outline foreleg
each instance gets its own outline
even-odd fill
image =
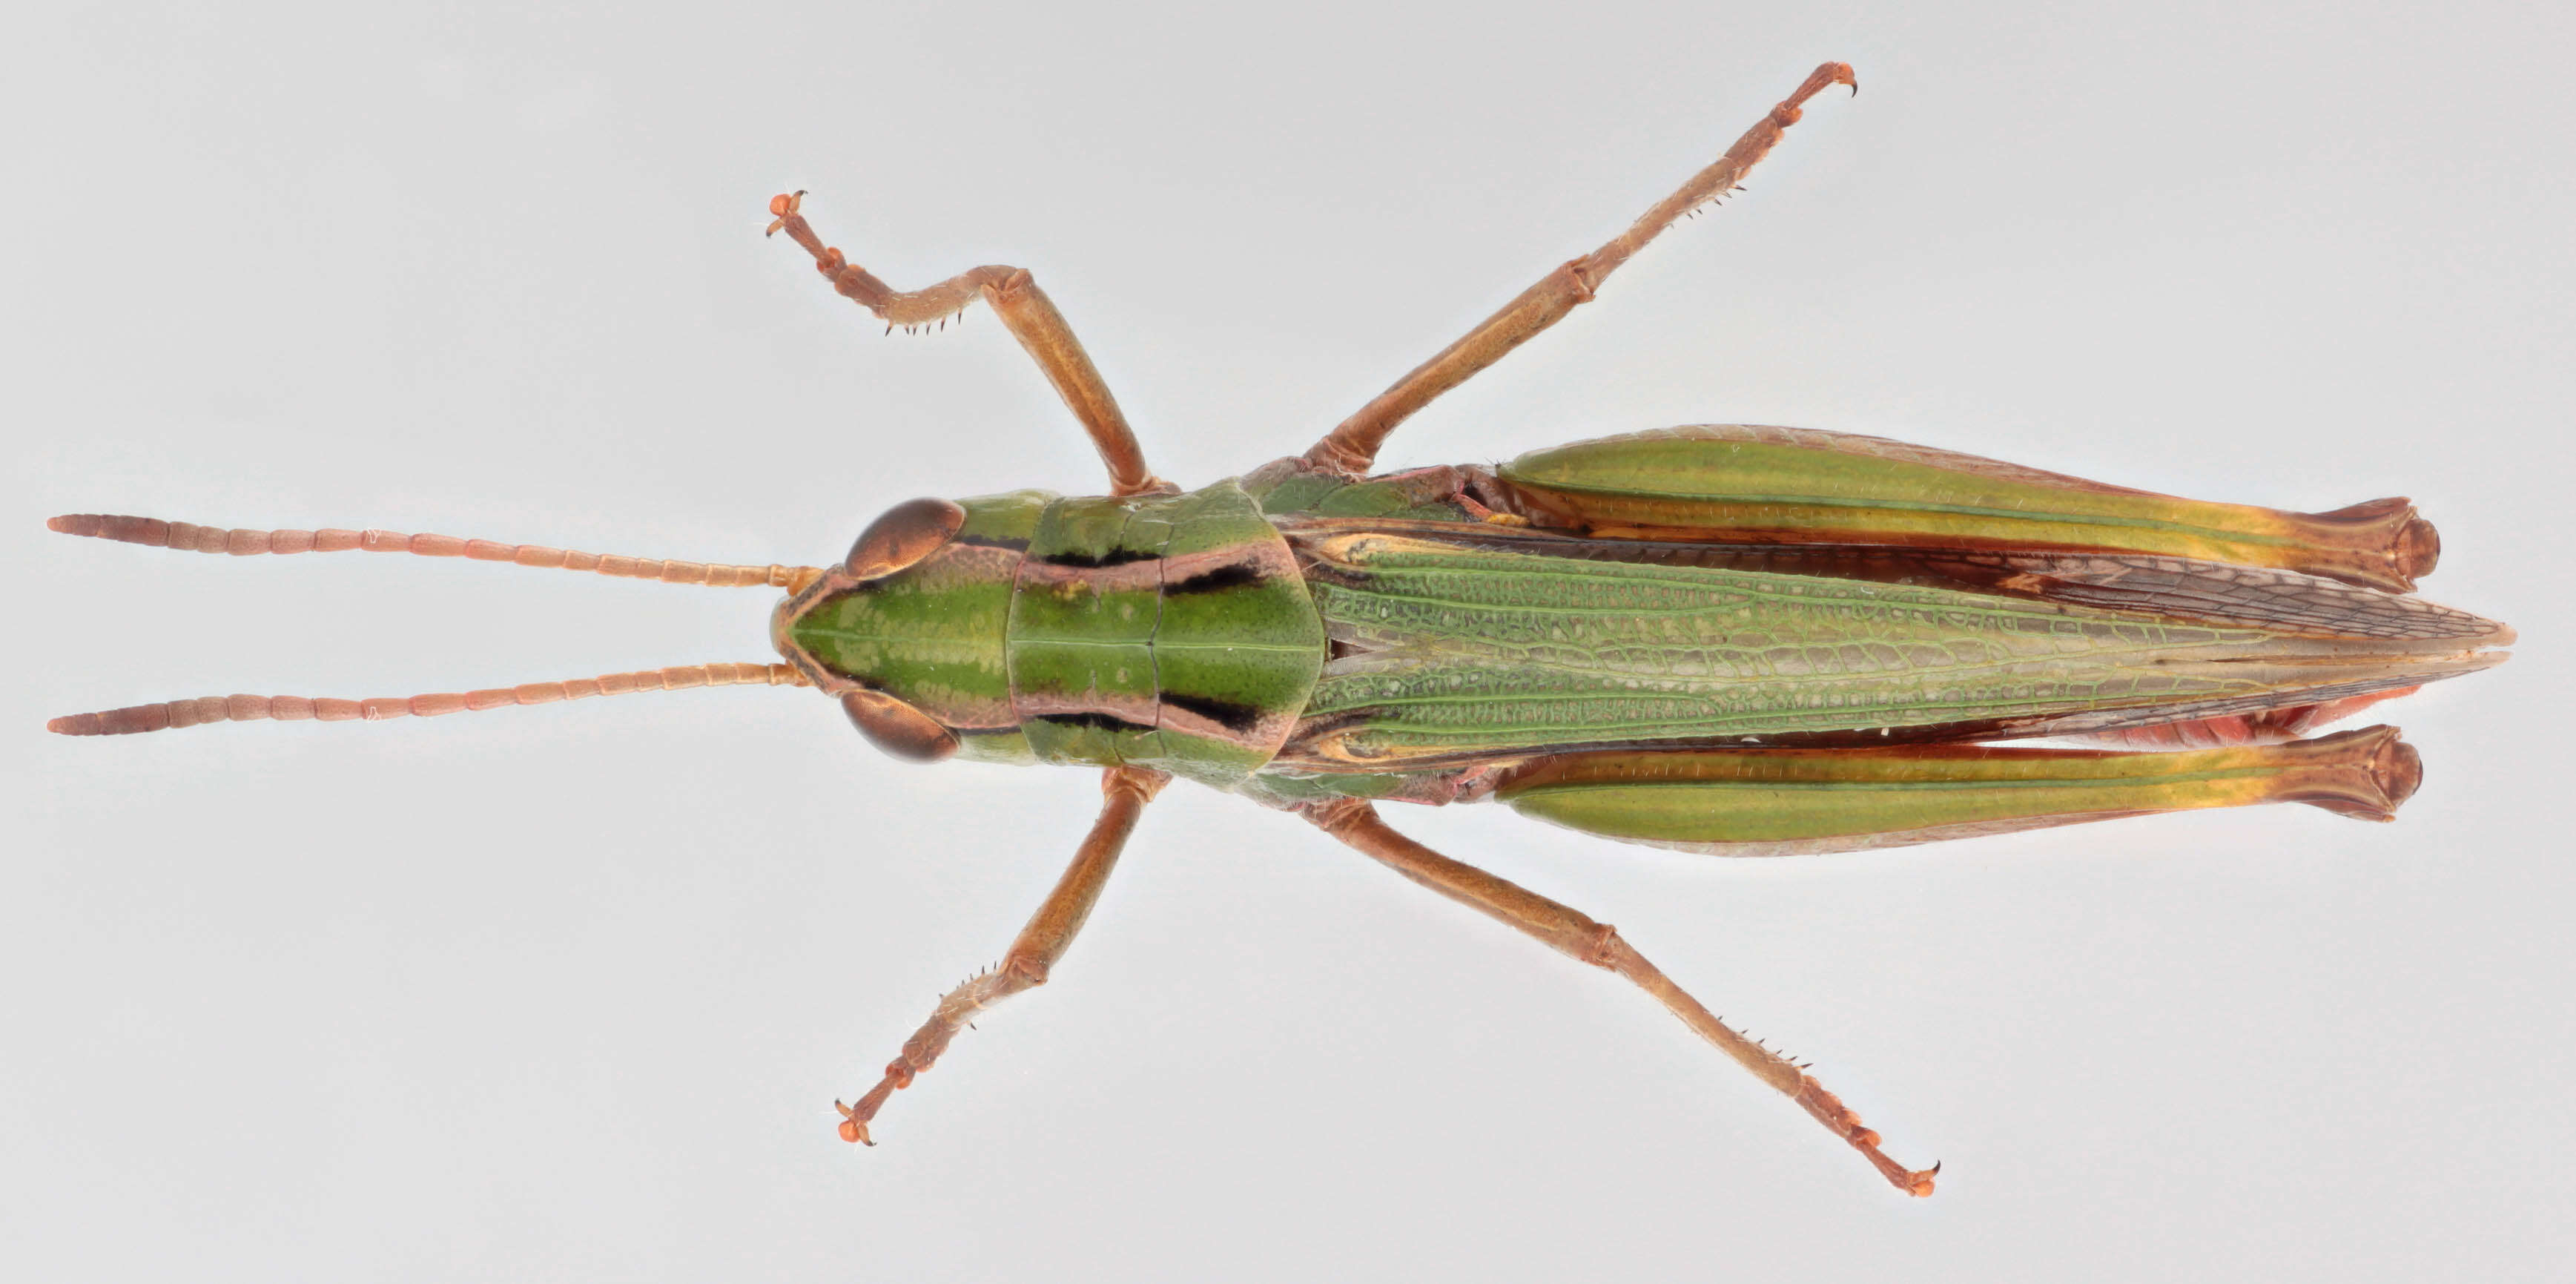
[[[879,1083],[853,1104],[834,1103],[845,1118],[838,1131],[845,1140],[873,1145],[867,1126],[894,1090],[906,1087],[940,1058],[954,1037],[977,1013],[1014,994],[1044,983],[1089,915],[1143,809],[1171,777],[1156,771],[1121,767],[1103,771],[1104,807],[1062,878],[1012,944],[999,966],[970,980],[948,994],[887,1067]]]
[[[773,197],[771,234],[782,230],[812,255],[818,268],[840,294],[862,305],[893,328],[942,324],[982,297],[1038,365],[1093,440],[1111,476],[1113,496],[1176,492],[1176,488],[1151,474],[1140,447],[1108,387],[1061,313],[1025,269],[999,265],[978,266],[940,283],[914,291],[896,291],[864,268],[848,263],[841,250],[825,246],[800,212],[802,192]]]

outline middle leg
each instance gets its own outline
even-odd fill
[[[1938,1168],[1910,1171],[1879,1150],[1880,1135],[1863,1125],[1857,1115],[1798,1065],[1728,1026],[1629,945],[1611,926],[1487,872],[1436,853],[1390,828],[1367,801],[1347,799],[1303,808],[1303,816],[1339,840],[1415,882],[1509,925],[1576,959],[1613,971],[1647,992],[1695,1032],[1754,1075],[1786,1095],[1857,1150],[1895,1187],[1915,1196],[1931,1195]]]
[[[1846,63],[1826,63],[1715,161],[1635,221],[1631,227],[1590,254],[1561,265],[1468,333],[1404,376],[1307,451],[1306,460],[1317,467],[1354,478],[1367,472],[1387,437],[1401,422],[1446,391],[1467,380],[1594,297],[1595,288],[1634,253],[1680,217],[1729,192],[1778,143],[1784,130],[1801,119],[1803,104],[1831,84],[1857,87],[1854,73]]]

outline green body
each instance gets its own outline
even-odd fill
[[[1434,802],[1494,794],[1532,814],[1633,841],[1734,850],[1794,850],[1864,834],[1914,837],[2291,795],[2365,814],[2390,808],[2412,780],[2381,743],[2344,746],[2336,768],[2260,746],[2197,755],[1953,750],[1961,742],[2247,717],[2370,696],[2495,663],[2502,626],[2372,587],[2430,566],[2430,533],[2399,500],[2318,516],[2181,501],[1870,439],[1776,430],[1702,428],[1541,451],[1493,471],[1452,469],[1345,483],[1289,461],[1188,494],[1111,500],[1025,492],[965,501],[964,529],[923,561],[872,581],[820,586],[782,609],[781,648],[827,680],[888,693],[957,732],[962,754],[987,760],[1152,767],[1286,806],[1352,795]]]

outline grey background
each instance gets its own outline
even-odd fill
[[[50,7],[15,19],[5,59],[8,655],[0,1262],[22,1279],[2017,1278],[2549,1278],[2570,1269],[2567,781],[2570,21],[2535,6],[1371,5],[1251,12],[1185,5],[636,9],[360,14],[325,5]],[[1542,271],[1624,226],[1827,57],[1855,63],[1865,92],[1821,101],[1736,202],[1657,243],[1570,321],[1402,430],[1387,464],[1482,460],[1605,432],[1723,419],[1878,432],[2164,491],[2310,508],[2411,493],[2446,538],[2433,597],[2513,621],[2530,641],[2512,666],[2392,706],[2428,761],[2426,788],[2389,827],[2293,808],[2171,817],[1876,855],[1745,865],[1618,847],[1477,809],[1397,814],[1409,833],[1597,913],[1725,1013],[1807,1057],[1910,1161],[1949,1163],[1938,1198],[1911,1202],[1636,995],[1398,881],[1286,817],[1182,785],[1155,807],[1058,982],[1002,1011],[884,1114],[873,1152],[838,1143],[828,1101],[861,1090],[942,988],[1001,952],[1097,805],[1088,774],[886,762],[811,694],[740,689],[373,726],[254,726],[82,743],[42,735],[45,715],[210,692],[396,695],[763,654],[768,597],[398,558],[207,559],[47,536],[46,514],[127,511],[223,525],[370,525],[713,561],[828,561],[881,508],[912,495],[1100,486],[1086,443],[999,326],[888,340],[761,227],[769,194],[802,185],[824,235],[902,285],[988,261],[1031,266],[1088,341],[1165,475],[1196,485],[1292,451]]]

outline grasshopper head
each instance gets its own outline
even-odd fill
[[[845,559],[781,603],[772,616],[772,639],[780,654],[817,688],[836,697],[862,734],[893,757],[936,762],[966,749],[969,757],[1016,757],[1018,719],[1011,707],[1004,648],[1013,584],[1028,530],[1050,495],[1022,492],[962,502],[923,498],[894,506],[864,530]]]

